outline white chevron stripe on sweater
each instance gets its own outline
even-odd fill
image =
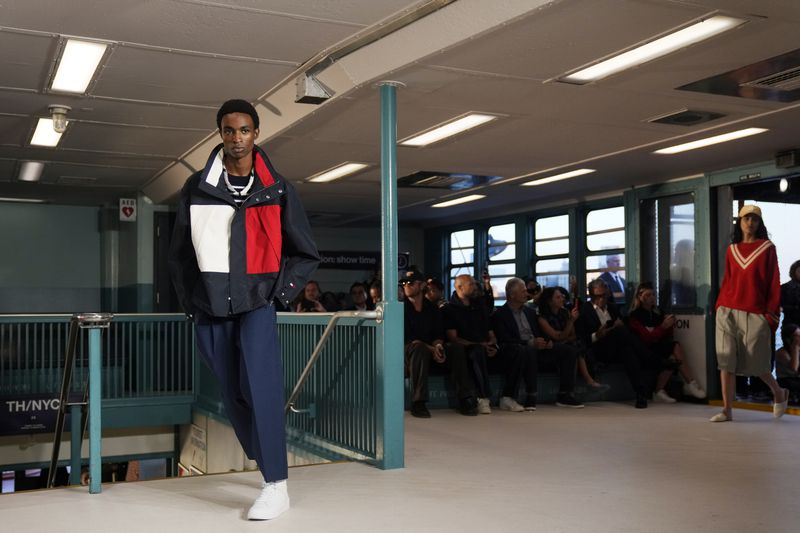
[[[748,257],[744,257],[738,247],[738,244],[731,244],[732,255],[736,261],[743,270],[747,269],[755,260],[760,255],[773,244],[771,241],[767,240],[754,250]]]

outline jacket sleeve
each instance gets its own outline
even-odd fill
[[[294,188],[289,182],[285,181],[286,192],[283,197],[283,203],[281,213],[282,243],[282,267],[278,285],[275,292],[275,296],[281,303],[287,307],[302,289],[317,267],[319,260],[319,256],[316,245],[313,240],[310,226],[306,214]]]
[[[179,301],[187,314],[193,314],[194,310],[191,301],[194,288],[199,279],[200,274],[196,256],[191,237],[191,232],[189,206],[189,190],[191,186],[192,177],[186,183],[181,191],[177,208],[176,217],[168,257],[168,262],[170,274]]]

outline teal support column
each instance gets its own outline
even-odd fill
[[[69,485],[79,485],[82,465],[81,449],[82,445],[81,409],[81,405],[70,405],[70,412],[71,422],[70,426],[71,436],[71,445],[70,467]]]
[[[379,426],[377,447],[380,467],[384,469],[402,468],[404,464],[404,419],[403,305],[397,300],[398,274],[398,232],[397,225],[396,90],[399,83],[383,81],[380,85],[381,109],[381,134],[382,262],[383,300],[382,305],[383,317],[379,331],[380,335],[377,366],[378,378],[377,407]]]
[[[102,392],[101,385],[101,329],[91,328],[89,332],[89,364],[90,368],[89,377],[89,442],[90,446],[89,463],[89,469],[90,481],[89,490],[91,494],[101,493],[101,396]]]

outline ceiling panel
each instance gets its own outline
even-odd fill
[[[259,10],[268,10],[275,13],[337,21],[364,25],[373,23],[402,10],[413,4],[422,4],[427,2],[403,0],[373,0],[366,2],[359,0],[328,0],[308,2],[299,2],[295,0],[272,0],[267,4],[261,0],[221,0],[217,3],[242,9]]]
[[[14,116],[0,115],[0,145],[4,145],[21,146],[27,143],[32,132],[33,123],[28,116]]]
[[[49,67],[52,51],[55,47],[55,39],[48,36],[35,36],[0,30],[0,86],[36,90],[43,88]]]
[[[189,149],[196,141],[198,135],[196,131],[185,131],[166,129],[123,127],[98,124],[78,123],[70,126],[67,132],[63,136],[60,146],[66,149],[82,149],[92,151],[102,151],[146,155],[152,154],[167,157],[171,154],[182,153]]]
[[[121,47],[117,47],[100,75],[92,93],[101,96],[151,101],[182,103],[197,105],[218,106],[221,94],[230,94],[232,98],[241,95],[254,100],[266,88],[276,83],[291,72],[291,67],[270,64],[207,58],[176,53]]]

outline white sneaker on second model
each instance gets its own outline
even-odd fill
[[[523,406],[519,404],[516,400],[510,397],[504,397],[506,396],[500,398],[499,405],[499,409],[514,412],[522,412],[525,410]]]
[[[663,389],[661,389],[654,393],[653,398],[654,402],[667,403],[676,403],[677,400],[668,395]]]
[[[491,414],[492,410],[491,409],[490,402],[488,398],[478,398],[478,414]]]
[[[702,399],[706,398],[706,393],[699,385],[694,379],[691,382],[684,384],[683,389],[684,394],[692,396],[698,399]]]
[[[290,501],[288,493],[287,480],[272,482],[264,482],[262,486],[262,491],[248,512],[247,516],[248,520],[270,520],[276,518],[290,508]]]

